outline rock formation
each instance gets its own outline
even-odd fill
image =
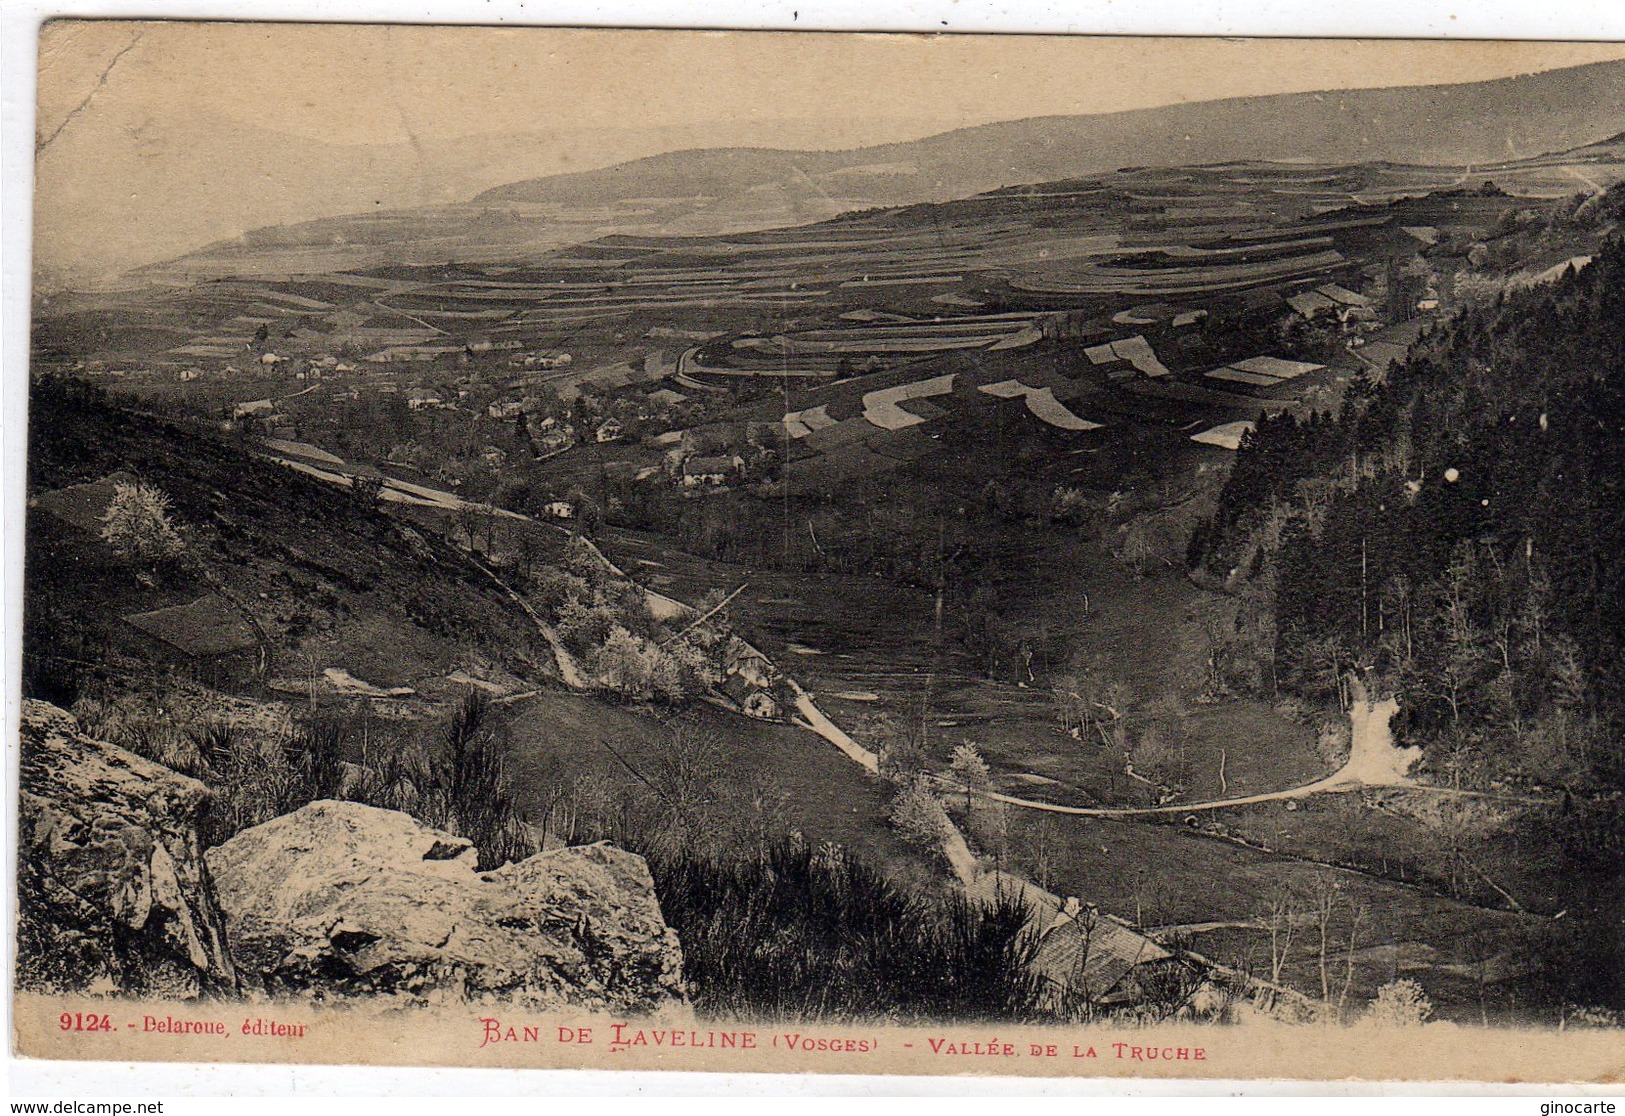
[[[45,702],[24,701],[21,728],[17,957],[18,987],[45,992],[112,992],[182,998],[235,989],[237,981],[195,823],[211,793],[204,785],[113,745],[85,736],[74,717]]]
[[[271,994],[334,998],[389,996],[412,1002],[508,1002],[536,1008],[563,1006],[624,1012],[649,1011],[682,1001],[681,952],[675,933],[664,924],[646,864],[637,856],[602,844],[550,851],[491,872],[479,873],[470,841],[422,825],[406,815],[349,802],[319,801],[241,833],[208,853],[236,959],[245,979]]]

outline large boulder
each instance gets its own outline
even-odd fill
[[[237,963],[245,976],[272,994],[332,998],[391,996],[410,1002],[501,1002],[536,1008],[567,1006],[623,1012],[651,1011],[682,1001],[681,956],[677,936],[663,921],[647,866],[638,856],[604,845],[559,849],[484,874],[476,870],[476,852],[468,840],[427,827],[404,814],[349,802],[319,801],[241,833],[208,853]]]
[[[175,998],[235,990],[237,982],[195,824],[211,793],[202,784],[116,746],[84,735],[74,717],[47,703],[30,700],[23,703],[20,744],[17,979],[19,987],[42,992],[123,993]]]

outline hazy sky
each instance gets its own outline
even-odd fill
[[[58,22],[43,30],[38,101],[37,264],[57,272],[95,274],[149,262],[252,227],[355,210],[371,203],[396,206],[456,200],[505,181],[599,166],[675,148],[737,144],[835,148],[909,139],[972,124],[1040,115],[1108,112],[1195,100],[1279,92],[1480,80],[1625,56],[1625,44],[1532,44],[1254,40],[1245,41],[609,31],[296,25]],[[368,145],[376,150],[349,169],[331,145]],[[509,152],[492,138],[519,133],[525,138]]]

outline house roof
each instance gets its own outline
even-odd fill
[[[125,622],[186,655],[197,658],[217,656],[253,648],[256,644],[254,633],[235,608],[219,595],[211,593],[188,604],[123,616]]]
[[[1343,305],[1357,307],[1368,307],[1372,305],[1372,300],[1365,296],[1349,290],[1337,284],[1326,284],[1315,288],[1316,293]]]
[[[719,687],[722,693],[738,704],[742,706],[751,693],[756,688],[749,680],[738,674],[734,673],[727,676]]]
[[[1409,351],[1408,346],[1388,341],[1372,341],[1352,351],[1355,355],[1374,369],[1385,370],[1393,363],[1402,361]]]
[[[1288,296],[1286,300],[1293,310],[1306,317],[1334,308],[1338,304],[1331,299],[1315,291],[1311,290],[1299,292]]]
[[[728,474],[733,469],[731,458],[716,456],[712,457],[691,457],[684,462],[684,470],[687,475],[694,475]]]
[[[330,465],[345,465],[344,460],[316,446],[310,444],[278,438],[266,438],[263,443],[267,449],[277,453],[308,459]]]
[[[1060,915],[1040,940],[1033,967],[1041,976],[1055,984],[1079,993],[1089,1000],[1108,1000],[1112,993],[1136,966],[1170,957],[1168,951],[1150,939],[1095,911],[1085,910],[1075,917]]]

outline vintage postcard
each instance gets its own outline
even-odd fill
[[[797,1072],[1614,1083],[1625,1073],[1621,871],[1625,834],[1625,44],[874,35],[79,20],[47,23],[40,38],[17,818],[14,1049],[41,1058]]]

